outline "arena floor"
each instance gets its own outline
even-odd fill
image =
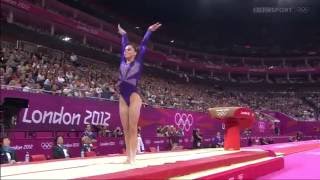
[[[116,178],[129,173],[124,172],[129,171],[133,174],[137,172],[141,174],[148,173],[148,170],[153,167],[162,168],[168,168],[181,165],[184,163],[190,168],[194,162],[197,162],[209,159],[209,160],[214,161],[222,157],[226,158],[222,161],[227,161],[234,156],[246,156],[247,160],[241,160],[244,161],[227,165],[223,165],[218,168],[204,170],[194,173],[190,173],[183,176],[169,176],[173,179],[192,179],[201,177],[219,172],[227,171],[235,168],[265,161],[282,156],[288,156],[292,154],[297,155],[302,152],[320,149],[320,141],[303,141],[305,142],[284,143],[262,146],[256,146],[247,148],[243,148],[239,151],[226,151],[221,148],[192,150],[186,150],[175,152],[170,152],[148,153],[137,155],[136,163],[132,165],[123,163],[126,159],[126,157],[122,155],[104,156],[85,158],[74,158],[66,160],[53,160],[38,162],[32,162],[27,164],[23,163],[18,163],[14,165],[7,165],[1,166],[1,179],[77,179],[81,178],[96,179],[104,179],[112,177],[114,174]],[[257,156],[254,154],[261,154],[269,151],[265,150],[271,150],[277,154],[277,157],[273,157],[263,156],[249,160],[248,156]],[[289,166],[286,163],[284,167]],[[299,163],[303,163],[301,160]]]

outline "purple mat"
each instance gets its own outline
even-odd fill
[[[293,154],[286,156],[285,157],[285,165],[284,169],[265,176],[258,178],[259,180],[270,179],[320,179],[320,148],[319,148],[312,150]]]
[[[280,143],[273,144],[267,145],[257,145],[249,147],[245,147],[241,149],[258,149],[269,150],[276,151],[280,149],[291,148],[296,146],[297,147],[302,146],[300,145],[305,145],[319,143],[320,146],[320,141],[318,140],[309,140],[307,141],[292,142]]]

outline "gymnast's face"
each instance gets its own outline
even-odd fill
[[[125,48],[124,55],[127,61],[133,61],[135,58],[137,54],[137,53],[133,46],[131,45],[127,45]]]

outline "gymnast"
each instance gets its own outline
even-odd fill
[[[161,25],[160,23],[155,23],[149,27],[139,47],[133,44],[128,42],[127,32],[118,24],[118,31],[122,38],[122,42],[120,70],[119,80],[118,84],[120,92],[119,105],[119,109],[120,117],[124,132],[126,149],[127,156],[126,163],[134,164],[135,160],[137,147],[137,129],[140,112],[142,101],[137,88],[138,81],[140,80],[143,64],[143,57],[145,53],[146,49],[146,44],[150,37],[152,32],[156,31]]]

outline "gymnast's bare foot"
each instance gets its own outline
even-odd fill
[[[128,163],[132,165],[136,164],[136,163],[135,159],[132,159],[127,162],[130,162]]]
[[[128,158],[125,159],[127,160],[125,160],[121,163],[126,164],[130,164],[130,162]]]

